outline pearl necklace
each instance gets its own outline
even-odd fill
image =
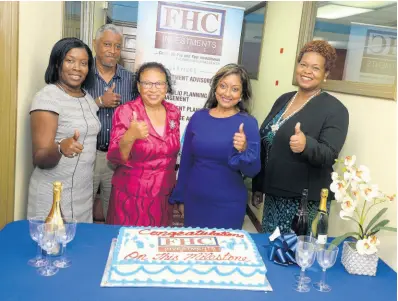
[[[284,113],[282,113],[274,125],[271,126],[271,131],[272,129],[273,134],[275,134],[283,124],[295,114],[299,111],[313,98],[319,94],[320,94],[321,90],[318,90],[301,105],[301,107],[300,107],[288,116],[282,120],[281,119]],[[291,106],[294,102],[298,93],[297,91],[296,93],[293,97],[290,103],[287,107],[285,111],[286,112],[288,111]]]

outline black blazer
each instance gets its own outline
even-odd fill
[[[282,125],[276,133],[268,159],[267,168],[264,168],[265,150],[263,144],[261,149],[262,171],[253,179],[252,186],[253,192],[258,191],[276,196],[287,197],[300,197],[304,188],[308,188],[308,200],[319,200],[321,188],[329,188],[332,181],[331,177],[332,167],[344,144],[348,130],[349,118],[348,109],[337,99],[328,93],[324,92],[314,98]],[[293,153],[289,145],[290,137],[294,134],[296,122],[301,122],[301,129],[306,136],[306,146],[302,153]],[[261,128],[265,127],[276,114],[283,108],[296,92],[289,92],[278,98],[262,125]]]

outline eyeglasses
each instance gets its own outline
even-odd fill
[[[150,82],[142,81],[144,82],[140,82],[140,84],[143,88],[147,89],[151,89],[153,86],[154,84],[157,89],[162,89],[166,87],[167,82]]]

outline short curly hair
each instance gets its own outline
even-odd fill
[[[321,40],[315,40],[307,43],[304,46],[301,50],[298,57],[297,61],[299,64],[305,52],[314,52],[318,53],[324,57],[325,59],[325,70],[328,71],[332,70],[334,68],[337,57],[337,55],[334,47],[331,46],[328,42]]]

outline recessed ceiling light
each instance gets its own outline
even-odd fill
[[[396,3],[396,1],[332,1],[328,2],[331,4],[335,4],[345,6],[361,8],[374,9],[376,9],[384,7]]]
[[[317,13],[317,18],[330,19],[338,19],[346,17],[373,11],[373,9],[359,8],[355,7],[343,6],[333,4],[329,4],[318,8]]]

